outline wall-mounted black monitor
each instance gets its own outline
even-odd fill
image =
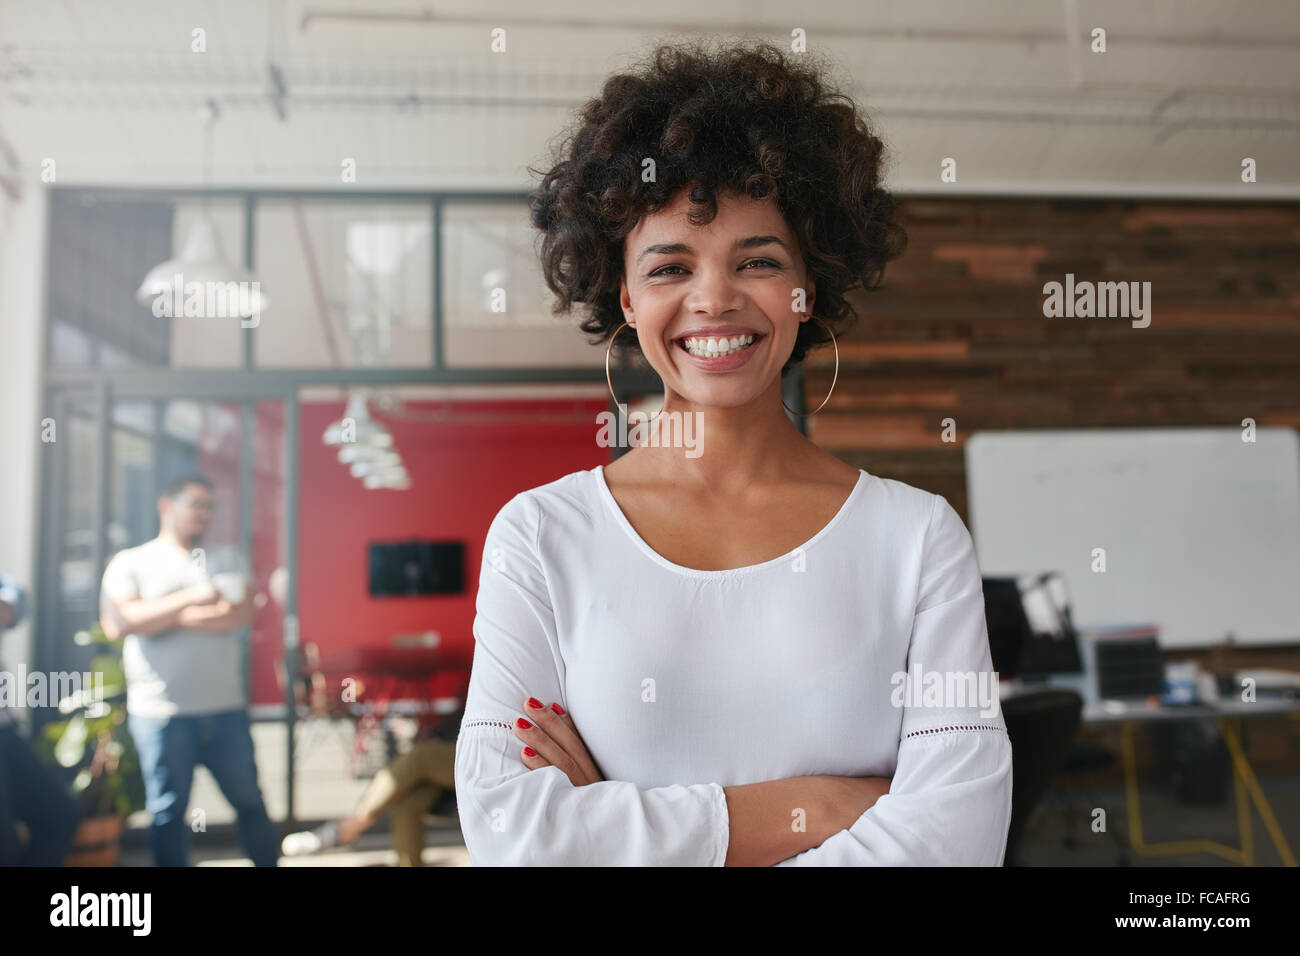
[[[459,594],[464,592],[464,547],[462,542],[411,541],[372,543],[369,548],[369,591],[372,596],[417,596],[447,594]]]

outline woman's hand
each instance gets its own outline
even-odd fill
[[[547,707],[531,696],[524,703],[523,713],[528,717],[517,719],[513,725],[515,735],[526,745],[521,753],[521,760],[530,770],[548,766],[559,767],[576,787],[604,780],[582,741],[570,716],[556,702]]]

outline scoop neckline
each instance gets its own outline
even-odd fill
[[[694,577],[717,578],[759,571],[785,562],[796,552],[807,549],[832,532],[860,497],[870,475],[865,469],[859,468],[857,481],[845,500],[831,519],[809,539],[786,553],[760,563],[729,569],[695,569],[674,563],[649,546],[632,525],[608,487],[604,472],[605,465],[597,465],[593,470],[600,495],[613,515],[615,520],[638,548],[654,562],[671,571]]]

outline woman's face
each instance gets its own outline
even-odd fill
[[[752,403],[779,382],[780,371],[793,350],[800,323],[813,312],[814,289],[797,244],[774,200],[718,192],[718,214],[708,225],[694,226],[685,219],[692,205],[684,188],[661,211],[644,216],[625,240],[621,299],[625,318],[635,326],[641,349],[671,392],[698,406],[735,407]]]

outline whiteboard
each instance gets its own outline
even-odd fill
[[[1258,427],[1254,442],[1243,441],[1243,429],[1191,428],[977,431],[965,448],[969,498],[968,522],[984,576],[1006,576],[1054,570],[1064,573],[1077,629],[1121,623],[1155,623],[1164,647],[1198,647],[1222,641],[1230,631],[1242,645],[1300,642],[1300,440],[1293,427]],[[1105,571],[1094,570],[1094,549],[1104,549]]]

